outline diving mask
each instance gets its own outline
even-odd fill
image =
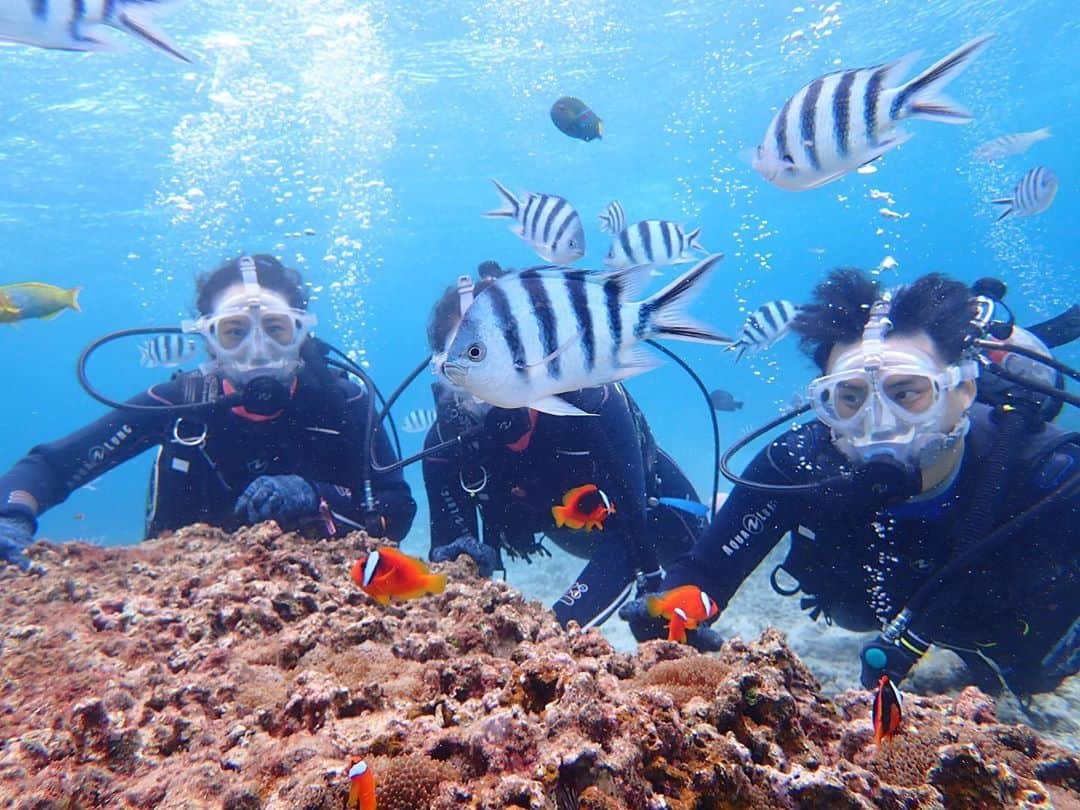
[[[289,307],[283,298],[272,290],[263,289],[258,283],[254,260],[246,256],[239,259],[243,288],[241,292],[221,302],[213,313],[182,324],[185,333],[199,333],[206,341],[216,363],[226,375],[238,382],[246,382],[255,376],[270,376],[283,380],[292,377],[300,363],[299,354],[302,343],[317,323],[317,316],[304,310]]]

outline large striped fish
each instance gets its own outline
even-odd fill
[[[79,51],[101,51],[116,50],[117,46],[106,40],[97,39],[89,32],[94,26],[103,25],[121,30],[141,39],[180,61],[190,63],[190,59],[174,47],[153,25],[155,15],[176,4],[180,0],[0,0],[0,40],[7,40],[52,49]]]
[[[783,338],[790,330],[798,309],[791,301],[779,299],[766,303],[748,315],[738,333],[737,340],[727,348],[737,351],[736,362],[740,361],[746,352],[755,353],[769,348]]]
[[[1058,189],[1058,179],[1050,169],[1041,166],[1028,170],[1017,184],[1011,197],[992,200],[993,204],[1005,207],[997,222],[1012,214],[1023,217],[1030,216],[1044,212],[1051,206]]]
[[[663,220],[644,220],[621,230],[614,238],[604,262],[611,269],[625,269],[633,267],[659,268],[675,264],[688,263],[697,259],[693,251],[707,252],[698,240],[701,228],[686,233],[681,225]]]
[[[585,236],[580,216],[568,201],[560,196],[528,192],[521,201],[498,181],[492,179],[505,203],[505,207],[483,214],[487,217],[513,219],[516,224],[510,229],[544,259],[555,264],[570,264],[583,256],[585,252]]]
[[[607,274],[563,268],[536,268],[505,276],[478,293],[448,343],[447,354],[436,365],[448,380],[483,401],[504,408],[528,407],[555,415],[584,415],[557,395],[628,378],[655,367],[659,360],[642,342],[654,336],[727,345],[731,339],[691,319],[685,312],[687,305],[701,291],[703,281],[723,257],[718,253],[705,259],[646,300],[637,300],[649,278],[649,271],[639,268]]]
[[[967,67],[993,37],[987,34],[970,41],[906,83],[900,83],[918,56],[918,52],[884,65],[830,73],[807,84],[791,97],[773,118],[758,149],[752,165],[769,182],[786,190],[799,191],[815,188],[839,178],[876,159],[910,139],[911,135],[897,126],[903,119],[920,118],[953,124],[970,122],[971,114],[943,95],[941,90]]]

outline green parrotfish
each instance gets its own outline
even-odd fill
[[[559,98],[552,106],[550,114],[553,122],[560,131],[573,138],[580,139],[587,142],[602,137],[602,120],[584,102],[577,98],[568,96]]]
[[[0,323],[11,323],[33,318],[49,319],[56,316],[65,308],[81,311],[78,301],[79,287],[67,289],[48,284],[36,282],[26,282],[0,286]]]

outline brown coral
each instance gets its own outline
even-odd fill
[[[384,757],[373,758],[369,763],[375,780],[377,805],[380,810],[430,810],[436,798],[440,783],[458,779],[457,771],[449,764],[422,754],[413,754],[390,758]]]

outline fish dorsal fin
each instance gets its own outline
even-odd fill
[[[528,363],[518,367],[522,369],[530,369],[540,367],[545,365],[557,358],[579,341],[584,333],[583,330],[579,330],[568,339],[568,340],[544,357],[532,363]]]

